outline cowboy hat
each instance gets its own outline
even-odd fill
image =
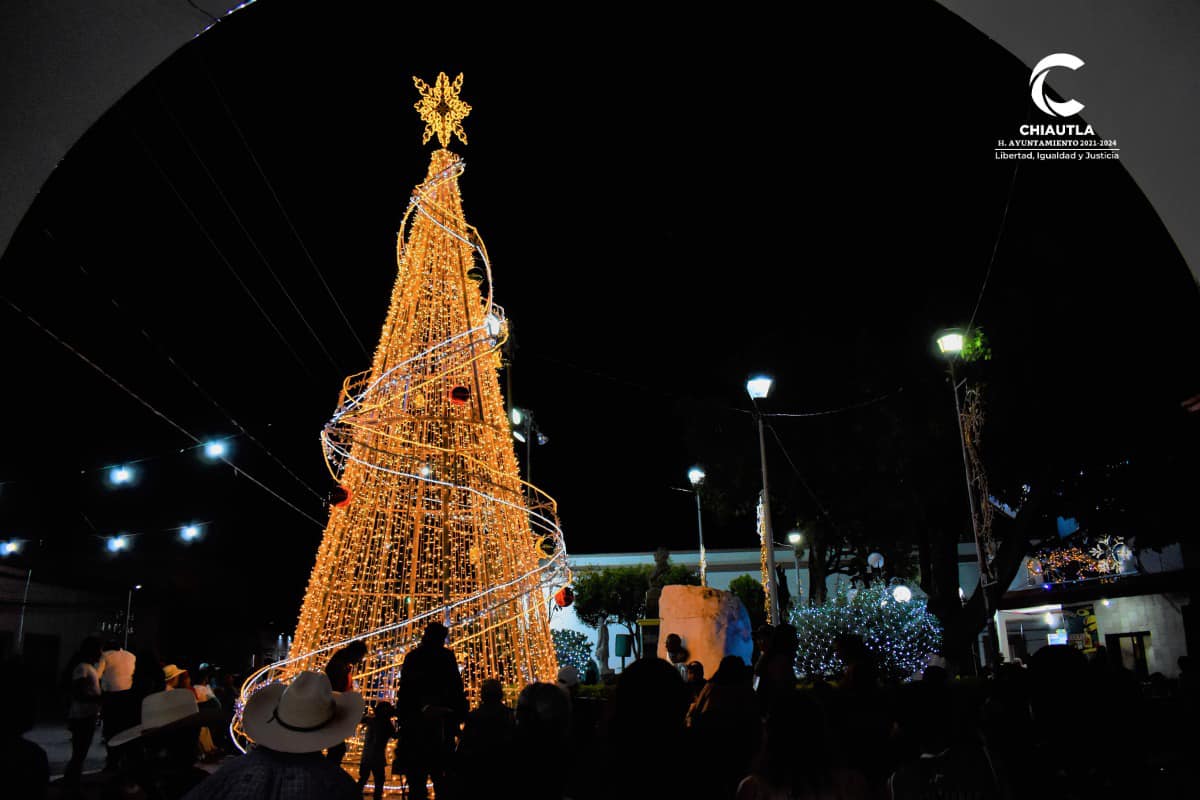
[[[176,664],[168,664],[163,668],[164,680],[169,681],[177,677],[182,674],[187,672],[187,670],[179,668]]]
[[[243,724],[246,734],[257,744],[279,752],[294,753],[316,752],[339,744],[352,735],[362,717],[364,704],[361,694],[354,692],[333,692],[327,675],[321,672],[306,671],[298,674],[290,684],[271,683],[251,696],[246,702],[243,714]]]
[[[194,694],[185,690],[164,690],[146,696],[142,701],[141,712],[142,723],[118,733],[108,740],[109,747],[117,747],[145,735],[157,733],[193,721],[199,721],[200,713]]]

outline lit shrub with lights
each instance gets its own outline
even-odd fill
[[[558,663],[560,668],[570,666],[574,667],[581,677],[585,674],[586,668],[591,659],[591,646],[587,636],[580,632],[568,630],[553,630],[552,635]]]
[[[838,636],[852,634],[861,637],[866,646],[875,656],[881,677],[893,680],[905,679],[924,668],[930,655],[939,651],[942,638],[940,621],[927,610],[925,599],[913,596],[907,585],[878,583],[866,588],[840,592],[822,606],[792,610],[791,621],[797,630],[799,644],[795,667],[798,676],[807,678],[839,676],[844,666],[834,649]]]

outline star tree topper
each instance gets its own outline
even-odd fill
[[[467,144],[467,138],[461,122],[470,114],[471,106],[460,100],[459,96],[463,81],[463,74],[459,74],[452,84],[445,73],[439,73],[433,87],[414,75],[413,81],[421,96],[421,100],[413,105],[426,125],[422,142],[426,144],[435,133],[441,146],[447,148],[453,135],[457,135],[463,143]]]

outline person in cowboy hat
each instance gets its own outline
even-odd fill
[[[165,690],[145,696],[141,705],[141,723],[119,732],[109,739],[109,748],[120,754],[119,761],[125,766],[111,787],[119,797],[176,798],[206,779],[208,773],[195,766],[197,731],[205,719],[191,692]]]
[[[298,674],[290,684],[272,683],[256,692],[245,704],[242,720],[246,734],[257,745],[246,756],[229,761],[185,796],[184,800],[360,800],[361,794],[352,777],[321,755],[323,750],[341,743],[354,732],[363,714],[363,698],[358,692],[334,692],[324,672],[306,671]]]

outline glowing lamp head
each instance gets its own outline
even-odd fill
[[[0,554],[6,556],[16,554],[20,549],[20,543],[15,540],[2,543],[4,544],[0,545]]]
[[[787,533],[787,538],[790,544],[794,546],[799,545],[803,540],[803,534],[798,530],[794,530]]]
[[[547,436],[540,432],[536,432],[536,440],[538,445],[546,445],[549,440]]]
[[[129,541],[127,536],[123,535],[119,535],[107,538],[106,546],[109,552],[116,553],[127,550],[129,546]]]
[[[126,466],[120,466],[112,469],[109,474],[110,482],[115,485],[125,485],[131,483],[133,479],[133,470]]]
[[[748,380],[746,384],[746,388],[749,395],[754,400],[766,398],[769,394],[773,386],[773,378],[766,376],[757,376]]]
[[[514,407],[511,411],[511,416],[512,424],[518,426],[522,424],[524,418],[524,414],[521,409]]]
[[[200,530],[198,526],[194,525],[187,525],[182,528],[180,534],[181,538],[185,541],[191,542],[199,538],[200,534]]]
[[[219,459],[226,455],[228,451],[227,445],[223,441],[215,440],[205,443],[204,448],[205,456],[210,459]]]
[[[885,562],[884,556],[881,553],[873,552],[868,555],[867,560],[868,566],[874,569],[878,569],[882,568]]]
[[[940,354],[947,356],[953,356],[961,354],[964,346],[964,337],[962,333],[957,331],[947,331],[936,339]]]
[[[526,443],[527,441],[526,436],[520,431],[513,430],[513,437],[518,441],[522,443]]]
[[[907,586],[899,585],[892,590],[892,596],[895,601],[902,603],[909,602],[912,598],[912,592]]]
[[[695,466],[688,470],[687,476],[690,482],[694,487],[698,487],[704,482],[706,475],[703,469],[697,466]]]

